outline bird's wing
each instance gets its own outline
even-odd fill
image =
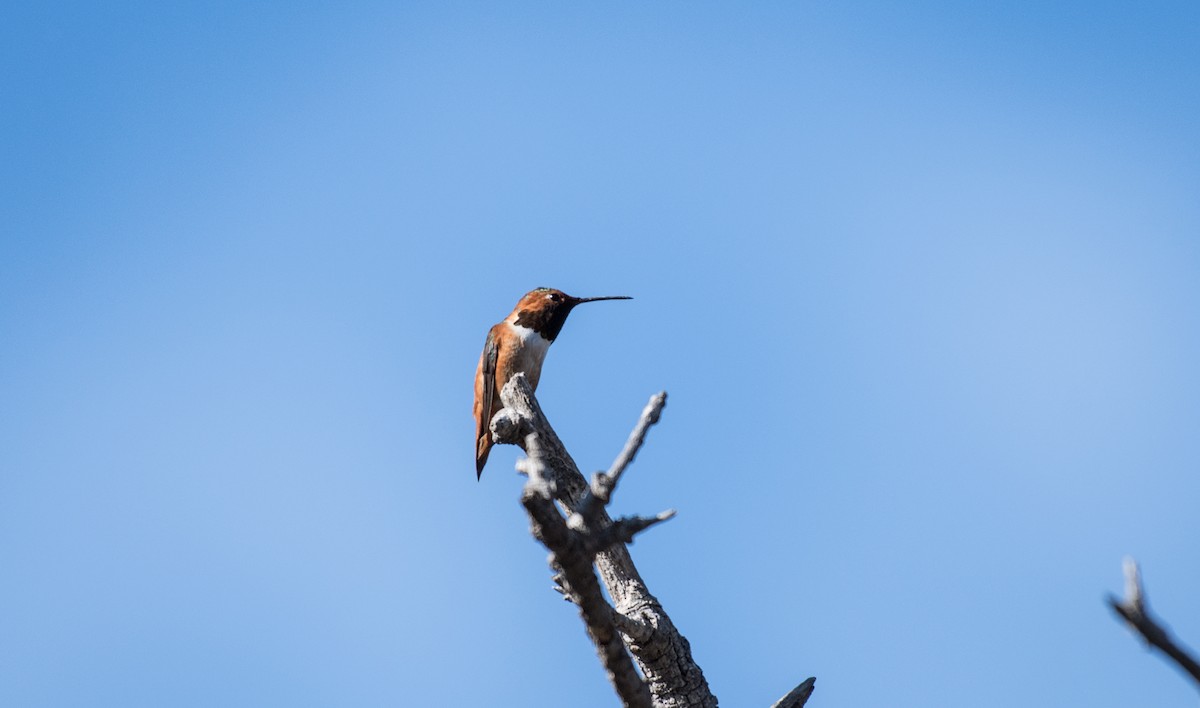
[[[489,331],[481,357],[479,367],[480,371],[479,382],[481,389],[476,391],[476,421],[477,425],[476,442],[477,476],[481,476],[482,469],[486,462],[491,445],[489,429],[496,383],[496,373],[498,354],[498,345],[493,331]]]

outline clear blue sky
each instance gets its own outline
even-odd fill
[[[551,591],[544,551],[528,537],[511,448],[496,450],[480,483],[472,461],[471,378],[486,330],[532,286],[636,299],[580,308],[549,355],[539,397],[583,468],[607,467],[649,395],[666,388],[669,407],[615,501],[617,513],[680,511],[632,548],[646,578],[685,633],[724,706],[766,706],[809,674],[819,677],[813,706],[1194,706],[1194,690],[1111,618],[1101,599],[1121,587],[1121,556],[1142,560],[1151,602],[1183,638],[1200,647],[1200,7],[1195,3],[506,3],[116,3],[8,3],[0,13],[0,698],[4,706],[561,706],[611,706],[615,702],[574,611]]]

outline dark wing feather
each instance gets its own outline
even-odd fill
[[[477,479],[481,476],[482,470],[486,463],[491,446],[490,433],[490,423],[493,401],[496,385],[496,373],[498,353],[498,346],[493,332],[489,331],[481,358],[480,366],[482,379],[481,408],[477,417],[476,449],[477,467]]]

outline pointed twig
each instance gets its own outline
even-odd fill
[[[815,677],[810,677],[803,682],[773,705],[772,708],[802,708],[812,694],[815,688]]]
[[[1123,564],[1125,579],[1125,598],[1121,600],[1110,594],[1107,599],[1109,606],[1134,630],[1140,635],[1147,644],[1161,651],[1169,657],[1193,679],[1200,688],[1200,664],[1190,654],[1177,644],[1167,628],[1149,613],[1138,565],[1134,559],[1126,557]]]
[[[664,511],[653,517],[634,516],[621,518],[609,525],[588,535],[588,547],[594,554],[604,550],[616,543],[622,543],[631,544],[637,534],[659,523],[669,520],[677,514],[674,509]]]
[[[667,395],[665,390],[651,397],[643,411],[634,429],[627,440],[626,444],[603,479],[606,494],[605,500],[615,487],[619,480],[642,446],[649,428],[660,420],[662,410],[666,403]]]
[[[552,577],[553,589],[562,596],[564,600],[576,605],[580,604],[580,599],[571,589],[569,582],[560,566],[558,566],[552,553],[548,562],[555,571]]]
[[[643,444],[649,428],[658,422],[668,394],[664,391],[652,396],[642,412],[624,447],[607,472],[598,472],[594,474],[588,489],[577,506],[578,512],[588,520],[594,518],[597,508],[609,504],[612,494],[621,477],[633,460]]]

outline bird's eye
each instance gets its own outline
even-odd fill
[[[551,300],[556,302],[560,300],[560,296],[556,294],[553,293],[548,296]]]

